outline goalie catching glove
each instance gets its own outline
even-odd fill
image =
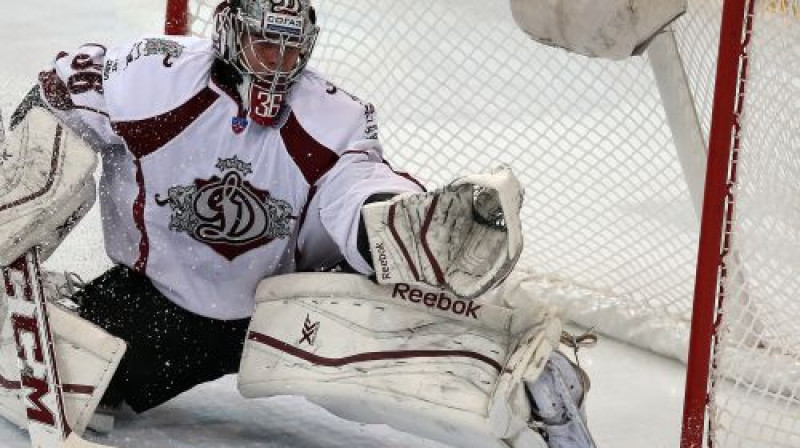
[[[434,192],[400,195],[386,201],[365,205],[362,211],[378,283],[422,283],[449,290],[460,297],[475,298],[490,289],[504,279],[516,264],[522,249],[521,221],[519,216],[523,194],[520,184],[510,169],[505,167],[486,174],[465,176]]]

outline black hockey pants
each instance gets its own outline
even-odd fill
[[[100,404],[115,406],[124,401],[136,412],[142,412],[161,404],[196,385],[237,371],[248,325],[249,319],[225,321],[212,319],[194,314],[176,305],[162,295],[147,277],[124,266],[116,266],[93,281],[74,297],[80,305],[80,313],[83,317],[126,341],[129,346]]]

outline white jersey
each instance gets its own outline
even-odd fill
[[[356,244],[361,205],[373,193],[421,191],[419,184],[396,172],[382,159],[373,106],[341,91],[314,72],[306,69],[294,85],[278,126],[264,127],[248,121],[236,91],[218,76],[211,40],[201,38],[152,36],[110,50],[95,44],[83,46],[74,54],[61,53],[50,70],[39,75],[43,97],[58,116],[83,135],[100,153],[103,159],[100,193],[106,251],[112,260],[145,273],[168,299],[195,313],[216,319],[236,319],[251,316],[257,282],[270,275],[326,267],[343,260],[362,273],[371,274],[372,270],[358,252]]]

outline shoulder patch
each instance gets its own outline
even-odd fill
[[[365,101],[330,82],[312,70],[306,69],[293,89],[289,99],[289,105],[307,131],[319,141],[339,154],[348,149],[356,142],[367,140],[377,141],[379,137],[375,106]]]
[[[364,117],[365,121],[364,136],[365,139],[378,139],[378,127],[376,117],[376,111],[373,104],[362,100],[358,97],[345,90],[341,89],[331,82],[326,80],[325,82],[326,88],[326,93],[330,95],[336,95],[338,94],[347,96],[354,102],[358,103],[364,110]]]
[[[143,40],[143,56],[163,55],[163,64],[166,68],[172,66],[173,60],[181,57],[186,47],[179,43],[172,40],[161,38],[148,38]]]
[[[111,49],[107,52],[102,71],[103,83],[109,115],[112,121],[134,121],[163,114],[183,104],[207,87],[211,68],[215,57],[211,41],[207,39],[183,36],[164,36],[157,35],[145,37],[121,46]]]
[[[175,60],[181,57],[186,49],[185,45],[170,39],[156,37],[154,38],[145,38],[133,43],[128,52],[123,59],[111,59],[107,60],[103,69],[104,80],[108,80],[113,73],[126,70],[130,66],[143,58],[154,56],[159,56],[163,57],[162,62],[163,66],[168,68],[172,66]]]
[[[128,45],[120,47],[111,52],[104,65],[103,70],[104,79],[107,80],[116,73],[125,72],[129,67],[140,65],[143,61],[147,61],[154,57],[160,58],[161,65],[166,68],[172,67],[175,62],[189,53],[202,53],[210,50],[210,44],[205,43],[200,38],[181,36],[148,36],[135,41]]]

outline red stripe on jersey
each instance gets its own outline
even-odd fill
[[[288,152],[302,173],[309,185],[313,185],[337,163],[339,157],[335,152],[315,140],[301,125],[292,111],[285,125],[281,128],[280,133]]]
[[[339,367],[352,364],[375,361],[417,358],[469,358],[487,364],[499,373],[503,372],[503,367],[495,360],[482,354],[466,350],[393,350],[370,352],[364,352],[344,357],[332,358],[325,357],[306,351],[265,334],[251,331],[247,339],[266,345],[315,365],[319,365],[331,367]]]
[[[206,87],[182,105],[170,111],[160,115],[142,120],[113,122],[112,128],[126,143],[128,148],[136,158],[144,157],[158,150],[180,134],[216,101],[219,95],[211,89]]]
[[[139,256],[133,267],[137,271],[145,274],[147,262],[149,257],[149,239],[144,219],[145,199],[146,199],[144,178],[140,159],[135,159],[134,161],[136,168],[135,180],[139,189],[138,193],[133,205],[132,210],[135,226],[140,231]]]

